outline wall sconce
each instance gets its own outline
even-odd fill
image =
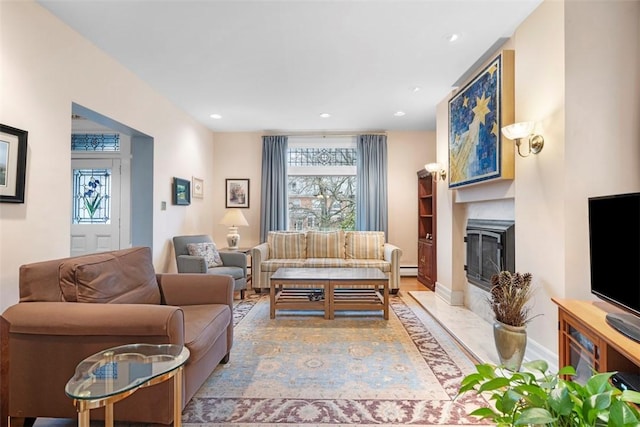
[[[438,163],[433,162],[435,163],[429,163],[424,166],[425,170],[431,174],[434,182],[437,182],[439,178],[440,179],[445,180],[447,175],[447,174],[444,168]]]
[[[544,145],[544,138],[540,135],[534,135],[533,130],[536,122],[529,121],[531,122],[522,122],[516,123],[506,126],[501,129],[503,135],[507,138],[515,141],[518,154],[522,157],[528,157],[531,153],[538,154],[542,149]],[[529,151],[526,155],[522,155],[520,148],[522,138],[528,138]]]

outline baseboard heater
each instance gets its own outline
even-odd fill
[[[399,271],[400,269],[400,276],[409,276],[409,277],[413,276],[417,276],[417,266],[400,266]]]

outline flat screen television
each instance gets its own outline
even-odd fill
[[[635,341],[640,342],[640,192],[588,198],[591,289],[592,294],[623,309],[621,313],[607,313],[606,321],[616,330]]]

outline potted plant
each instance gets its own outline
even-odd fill
[[[464,377],[457,396],[471,392],[483,393],[493,404],[473,410],[470,415],[490,420],[499,426],[534,425],[559,426],[640,426],[640,414],[635,404],[640,404],[640,393],[628,390],[622,391],[612,386],[608,379],[615,373],[597,373],[590,377],[584,385],[565,378],[575,376],[575,369],[571,366],[564,367],[556,374],[549,374],[547,362],[539,360],[522,364],[523,371],[515,372],[490,364],[476,365],[476,372]]]
[[[532,273],[512,273],[508,271],[501,271],[497,274],[492,276],[489,303],[495,318],[493,330],[496,347],[501,364],[508,369],[515,371],[519,370],[523,359],[527,341],[526,324],[533,318],[529,316],[530,309],[528,304],[532,296],[531,282],[532,278]]]

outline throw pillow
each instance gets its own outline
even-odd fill
[[[384,232],[372,231],[349,231],[345,233],[346,247],[346,259],[384,259],[384,250],[385,236]]]
[[[63,261],[59,266],[59,284],[65,302],[97,303],[113,303],[160,304],[161,299],[154,269],[152,264],[151,249],[147,247],[136,247],[129,249],[70,258]]]
[[[197,256],[204,257],[207,267],[210,268],[221,266],[223,265],[221,258],[217,249],[215,243],[207,242],[209,243],[193,243],[187,244],[187,248],[189,255],[193,256]]]

